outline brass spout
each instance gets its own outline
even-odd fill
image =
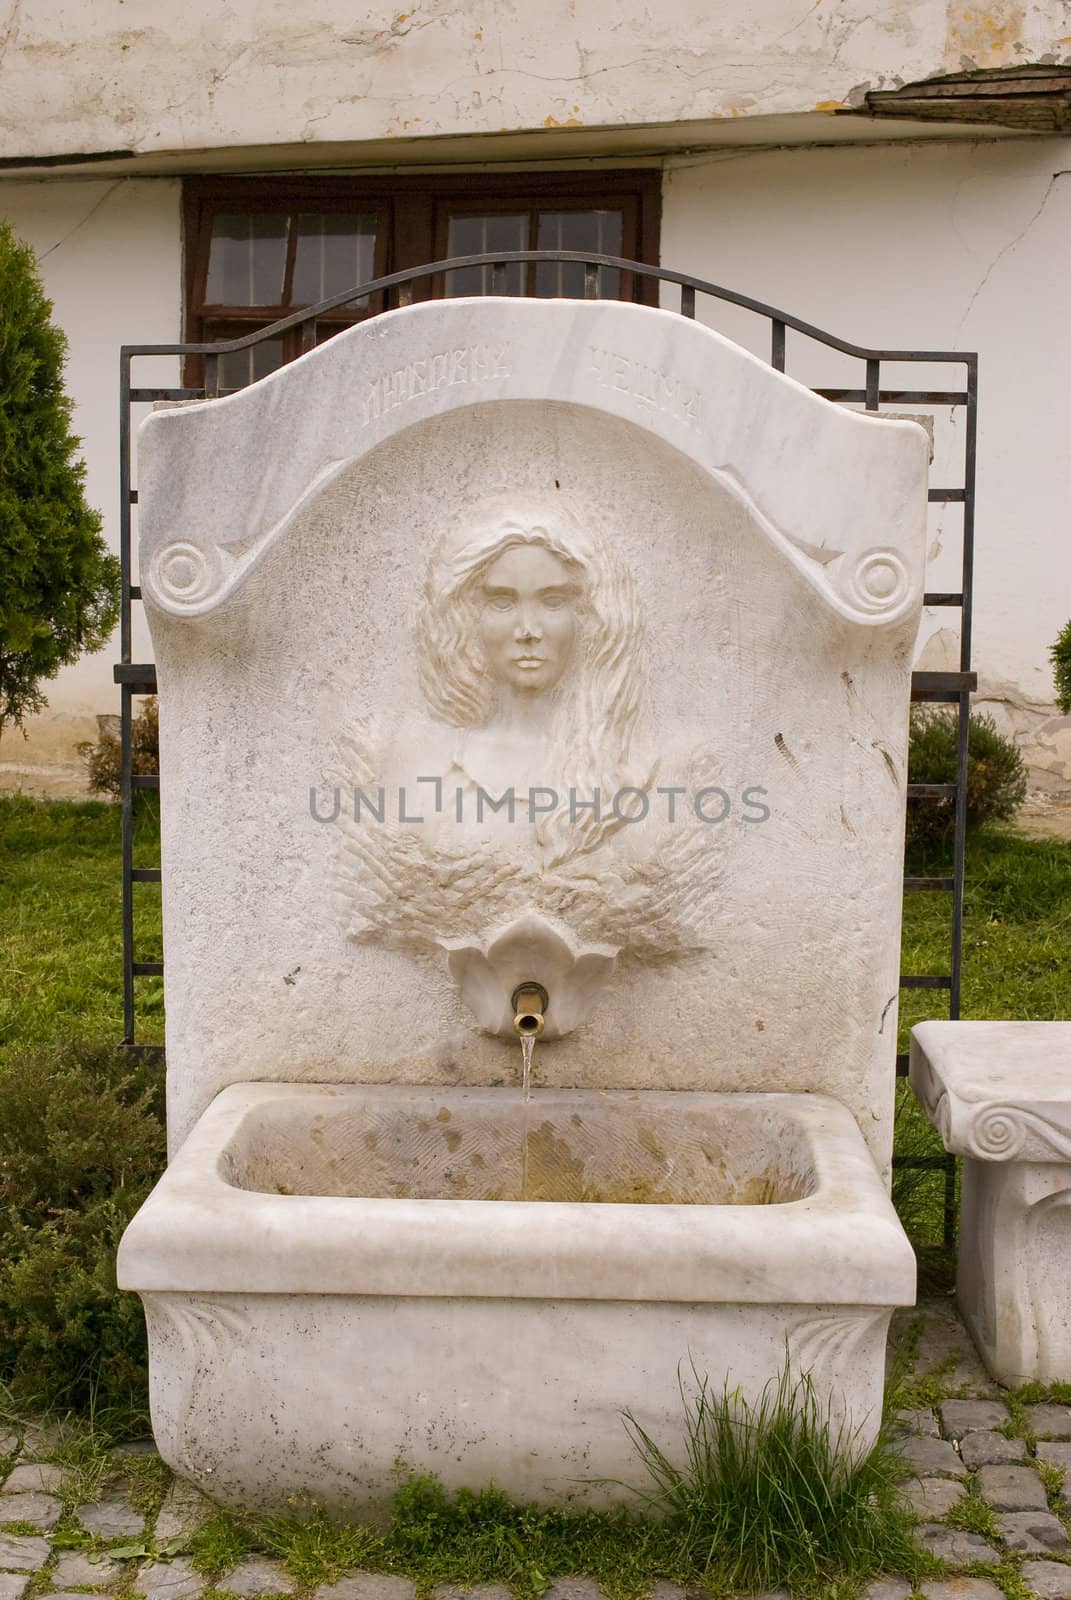
[[[549,1006],[549,1000],[546,990],[538,983],[525,981],[515,989],[511,998],[511,1005],[514,1011],[513,1024],[514,1030],[519,1038],[529,1037],[537,1038],[542,1034],[545,1024],[545,1013]]]

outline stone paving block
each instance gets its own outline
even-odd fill
[[[17,1492],[42,1492],[48,1494],[58,1494],[62,1492],[66,1476],[63,1470],[50,1463],[35,1463],[16,1466],[4,1482],[3,1489],[4,1493]]]
[[[204,1591],[206,1583],[195,1570],[190,1558],[178,1558],[170,1562],[152,1562],[139,1571],[132,1585],[133,1594],[145,1597],[145,1600],[196,1600]]]
[[[85,1551],[67,1551],[60,1555],[52,1575],[52,1581],[58,1589],[72,1589],[90,1586],[103,1586],[111,1583],[121,1570],[120,1564],[103,1554],[93,1561]]]
[[[0,1569],[9,1569],[21,1572],[35,1572],[47,1562],[51,1551],[48,1541],[40,1537],[22,1536],[0,1537]]]
[[[976,1431],[965,1435],[960,1442],[960,1455],[965,1465],[973,1470],[983,1465],[1021,1462],[1027,1459],[1026,1445],[1022,1439],[1009,1439],[996,1432]]]
[[[1000,1562],[1001,1556],[997,1549],[979,1535],[939,1525],[932,1524],[915,1529],[916,1538],[930,1553],[945,1561],[950,1567],[958,1567],[981,1563]]]
[[[1003,1592],[989,1579],[965,1577],[951,1580],[927,1582],[921,1586],[921,1593],[929,1600],[1004,1600]]]
[[[998,1465],[981,1466],[975,1478],[977,1489],[989,1505],[999,1511],[1018,1511],[1047,1510],[1047,1502],[1045,1489],[1035,1469],[1029,1465]]]
[[[963,1484],[947,1479],[925,1478],[911,1482],[904,1487],[903,1494],[908,1504],[918,1517],[930,1520],[944,1518],[961,1499],[965,1492]]]
[[[13,1494],[0,1494],[0,1526],[22,1521],[44,1530],[50,1530],[58,1522],[62,1512],[62,1506],[59,1499],[45,1493],[17,1493]]]
[[[219,1581],[216,1587],[243,1597],[265,1594],[290,1594],[297,1586],[296,1582],[279,1563],[255,1556],[246,1559]]]
[[[155,1538],[158,1545],[167,1540],[179,1537],[187,1537],[196,1531],[215,1514],[215,1508],[192,1484],[182,1479],[175,1479],[163,1501],[155,1527]]]
[[[1071,1442],[1061,1442],[1039,1441],[1036,1446],[1036,1452],[1038,1459],[1062,1468],[1066,1471],[1071,1472]]]
[[[21,1600],[28,1590],[31,1580],[27,1575],[8,1573],[0,1573],[0,1600]]]
[[[82,1593],[75,1591],[66,1592],[62,1591],[49,1591],[46,1596],[42,1596],[42,1600],[87,1600],[87,1597]]]
[[[476,1586],[469,1590],[446,1584],[437,1586],[431,1591],[435,1600],[513,1600],[512,1592],[507,1585],[490,1583]],[[678,1586],[664,1582],[655,1584],[649,1600],[684,1600],[686,1592]]]
[[[1002,1540],[1010,1549],[1030,1555],[1063,1554],[1071,1550],[1066,1533],[1058,1517],[1047,1511],[1027,1511],[1001,1514],[996,1518]]]
[[[648,1600],[695,1600],[696,1591],[689,1591],[680,1586],[663,1580],[654,1584]],[[488,1585],[470,1592],[474,1596],[483,1595],[485,1600],[512,1600],[512,1592],[503,1585]]]
[[[313,1600],[411,1600],[415,1593],[415,1584],[410,1580],[394,1576],[359,1572],[330,1585],[320,1585],[313,1592]],[[546,1600],[553,1590],[547,1590],[542,1600]]]
[[[898,1411],[896,1415],[896,1423],[903,1432],[913,1435],[940,1437],[940,1428],[936,1415],[931,1409],[911,1408]]]
[[[543,1596],[543,1600],[605,1600],[603,1592],[593,1580],[581,1578],[561,1578],[552,1583]],[[754,1600],[768,1600],[768,1597],[758,1597]]]
[[[967,1469],[952,1444],[940,1438],[916,1437],[899,1441],[898,1452],[902,1459],[913,1468],[917,1476],[945,1476],[963,1478],[967,1476]]]
[[[1026,1561],[1021,1568],[1021,1575],[1026,1587],[1043,1600],[1071,1600],[1071,1567],[1056,1561]]]
[[[15,1433],[3,1430],[0,1434],[0,1457],[12,1456],[18,1451],[20,1444],[20,1437]]]
[[[1028,1425],[1038,1437],[1059,1441],[1071,1441],[1071,1406],[1046,1403],[1026,1407]]]
[[[114,1459],[122,1459],[132,1457],[149,1457],[156,1456],[158,1452],[155,1442],[152,1438],[130,1441],[114,1447],[108,1453]]]
[[[939,1408],[944,1435],[957,1441],[970,1432],[996,1429],[1010,1417],[1007,1408],[1001,1401],[967,1399],[943,1401]]]
[[[870,1583],[863,1591],[862,1600],[907,1600],[907,1596],[912,1592],[912,1586],[908,1581],[897,1579],[879,1579]]]
[[[77,1519],[86,1530],[106,1539],[131,1536],[143,1533],[145,1526],[145,1518],[136,1511],[125,1496],[116,1497],[83,1505],[76,1512]]]

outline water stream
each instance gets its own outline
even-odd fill
[[[531,1034],[522,1034],[520,1039],[522,1056],[522,1174],[521,1199],[527,1199],[529,1151],[529,1107],[531,1099],[531,1070],[535,1036]]]

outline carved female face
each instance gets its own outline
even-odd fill
[[[539,544],[515,545],[498,556],[485,572],[480,587],[481,606],[479,632],[489,671],[499,684],[527,694],[540,694],[558,684],[573,654],[576,631],[576,606],[580,587],[564,562]]]

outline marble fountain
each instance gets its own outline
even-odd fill
[[[914,1258],[889,1201],[910,659],[922,598],[928,441],[917,424],[847,413],[697,323],[638,305],[487,298],[419,304],[367,321],[236,395],[155,412],[139,434],[140,569],[159,677],[170,1166],[121,1243],[119,1282],[142,1296],[149,1326],[153,1428],[166,1461],[221,1502],[278,1509],[302,1492],[333,1508],[366,1508],[390,1496],[398,1460],[454,1486],[494,1483],[523,1498],[601,1503],[646,1480],[621,1419],[625,1409],[669,1448],[680,1431],[680,1364],[755,1398],[789,1356],[861,1448],[878,1428],[888,1317],[914,1298]]]

